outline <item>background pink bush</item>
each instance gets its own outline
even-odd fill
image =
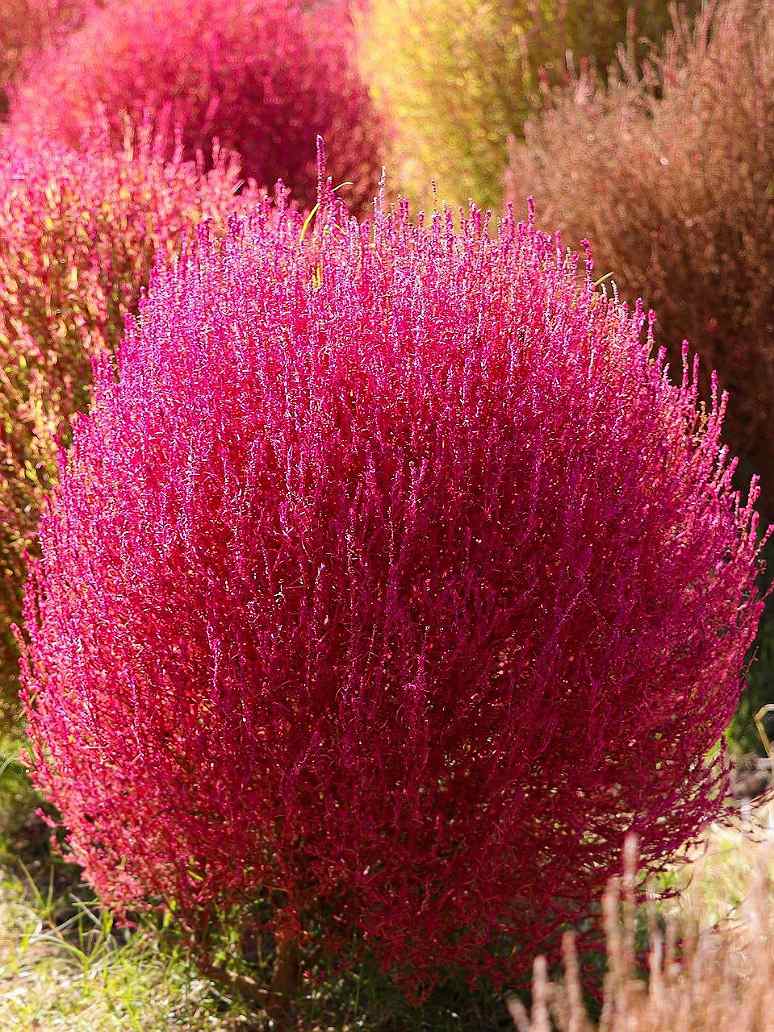
[[[507,217],[491,236],[475,212],[455,235],[449,217],[414,226],[404,210],[360,227],[328,204],[304,237],[300,216],[276,217],[268,201],[218,243],[205,231],[175,269],[159,268],[120,349],[120,381],[103,361],[92,416],[80,423],[63,481],[41,527],[43,557],[28,592],[25,688],[37,783],[62,813],[74,856],[104,900],[119,907],[175,899],[177,915],[205,941],[212,910],[264,900],[273,904],[273,928],[290,940],[321,919],[332,947],[359,941],[408,986],[424,991],[449,970],[514,979],[616,871],[625,833],[638,832],[644,865],[652,869],[720,809],[725,761],[707,759],[738,702],[741,666],[757,622],[755,516],[730,488],[733,465],[719,443],[723,404],[701,411],[691,368],[675,388],[647,338],[644,316],[598,294],[554,238]]]
[[[311,205],[316,198],[315,133],[325,136],[335,182],[354,181],[341,194],[356,211],[370,202],[376,192],[381,163],[382,126],[352,60],[352,31],[346,4],[337,0],[305,4],[282,0],[144,0],[137,4],[118,2],[91,16],[85,26],[62,47],[54,47],[38,61],[16,99],[12,116],[16,130],[32,137],[49,136],[76,147],[100,105],[120,135],[125,111],[136,117],[171,105],[175,118],[183,122],[186,156],[193,157],[197,149],[209,156],[214,139],[241,154],[245,174],[270,189],[280,177],[302,205]]]
[[[101,0],[2,0],[0,7],[0,118],[8,111],[8,89],[33,55],[45,48],[56,44],[70,31],[79,25],[89,8],[101,6]]]
[[[204,218],[223,229],[227,214],[250,200],[250,191],[235,195],[240,182],[238,164],[225,156],[216,156],[214,170],[206,175],[192,163],[164,159],[167,138],[146,129],[128,133],[123,147],[114,153],[96,136],[85,155],[44,143],[30,149],[7,141],[0,151],[0,717],[7,716],[15,701],[16,653],[9,625],[19,618],[26,552],[35,547],[37,520],[42,501],[56,478],[56,448],[67,443],[76,413],[86,408],[90,395],[92,356],[119,343],[126,314],[135,308],[142,287],[146,286],[156,247],[171,258],[185,234]]]

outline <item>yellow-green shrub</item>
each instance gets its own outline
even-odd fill
[[[588,56],[601,70],[607,67],[623,41],[633,53],[642,52],[645,38],[656,40],[671,25],[668,0],[545,0],[372,0],[360,14],[361,60],[375,96],[395,123],[397,140],[391,166],[399,168],[400,186],[416,200],[427,202],[435,179],[442,199],[465,204],[470,197],[481,205],[497,205],[502,197],[502,178],[508,160],[508,136],[521,137],[524,121],[539,100],[542,83],[554,83],[565,75],[568,50],[578,59]]]

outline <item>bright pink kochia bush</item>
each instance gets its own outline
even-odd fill
[[[121,138],[126,111],[136,119],[171,107],[175,120],[182,122],[186,157],[212,154],[214,141],[240,154],[244,174],[270,189],[281,178],[302,206],[316,201],[315,133],[325,136],[331,170],[337,182],[353,181],[341,194],[355,211],[370,203],[378,186],[384,128],[356,68],[353,55],[353,32],[344,0],[318,0],[313,4],[284,0],[146,0],[136,3],[117,2],[90,16],[81,30],[40,57],[14,99],[11,117],[17,136],[57,138],[74,147],[102,109]]]
[[[99,371],[94,413],[78,426],[71,458],[41,530],[43,556],[28,593],[24,681],[37,784],[62,813],[73,855],[104,900],[120,908],[173,898],[182,921],[201,930],[212,910],[273,894],[275,928],[290,938],[327,913],[332,943],[359,941],[409,987],[426,989],[450,970],[513,979],[616,871],[625,834],[639,834],[643,861],[651,870],[721,809],[726,763],[706,758],[735,710],[743,661],[758,621],[756,514],[731,488],[733,466],[719,442],[724,401],[699,411],[693,370],[673,387],[642,315],[598,293],[556,239],[506,215],[493,235],[475,210],[455,233],[451,215],[415,225],[404,208],[361,225],[347,219],[329,195],[313,229],[264,203],[217,244],[204,232],[175,268],[160,268],[119,352],[120,380],[107,360]]]

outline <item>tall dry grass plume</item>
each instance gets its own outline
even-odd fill
[[[695,923],[680,923],[674,916],[661,923],[650,913],[646,977],[637,960],[635,887],[637,859],[635,841],[627,842],[624,877],[611,880],[603,901],[608,963],[601,1014],[597,1024],[590,1019],[585,1003],[578,959],[572,933],[566,933],[563,943],[563,975],[556,981],[550,980],[545,959],[539,956],[534,963],[532,1013],[514,998],[508,1005],[518,1032],[662,1032],[768,1032],[774,1028],[774,909],[770,876],[773,847],[760,846],[748,896],[738,910],[716,927],[697,932]]]

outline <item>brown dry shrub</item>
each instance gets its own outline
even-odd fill
[[[726,0],[708,7],[693,31],[679,20],[662,56],[649,61],[643,78],[624,66],[607,89],[587,75],[556,96],[546,115],[526,126],[526,144],[513,147],[507,186],[510,198],[520,206],[532,194],[544,224],[562,226],[569,244],[588,238],[593,244],[599,276],[609,273],[624,296],[642,298],[657,311],[662,337],[677,358],[684,337],[701,353],[706,374],[714,367],[732,396],[727,433],[734,450],[742,454],[763,478],[764,506],[770,515],[774,504],[774,0]]]

